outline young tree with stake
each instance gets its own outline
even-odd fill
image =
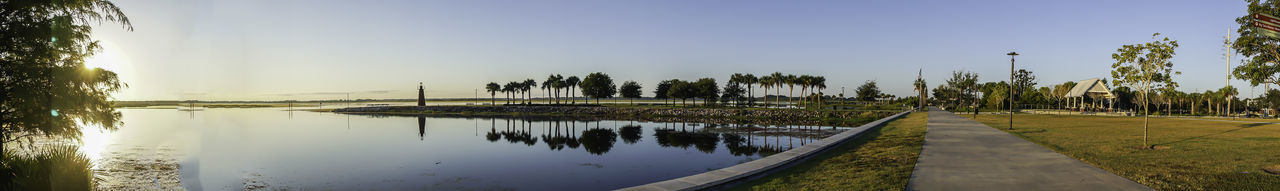
[[[1177,87],[1176,83],[1172,81],[1172,75],[1181,73],[1172,70],[1173,63],[1169,61],[1175,54],[1174,49],[1179,46],[1177,40],[1171,40],[1167,37],[1160,38],[1160,34],[1156,33],[1151,36],[1155,41],[1140,44],[1124,45],[1111,56],[1116,62],[1112,64],[1113,70],[1111,75],[1114,79],[1113,84],[1121,84],[1137,88],[1140,92],[1144,114],[1143,133],[1143,147],[1154,148],[1148,144],[1150,92],[1155,88]]]

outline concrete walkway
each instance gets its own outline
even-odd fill
[[[1147,187],[1058,153],[1017,137],[969,119],[963,118],[952,113],[931,108],[929,112],[925,142],[921,153],[908,184],[908,190],[1152,190]]]

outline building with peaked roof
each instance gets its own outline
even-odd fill
[[[1097,78],[1092,78],[1080,81],[1068,92],[1063,96],[1068,99],[1068,107],[1082,110],[1087,107],[1090,108],[1101,108],[1102,103],[1103,101],[1107,102],[1107,109],[1113,108],[1116,96],[1111,91],[1109,87],[1101,80]],[[1086,97],[1094,101],[1092,103],[1084,103]]]

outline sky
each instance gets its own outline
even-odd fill
[[[215,0],[114,0],[133,22],[133,32],[109,23],[95,27],[93,36],[105,49],[87,63],[116,71],[128,87],[114,96],[118,100],[292,100],[343,99],[349,92],[353,99],[415,98],[418,82],[425,83],[428,98],[460,98],[487,97],[483,84],[531,79],[541,82],[550,74],[581,77],[592,72],[605,72],[619,84],[630,79],[643,84],[646,98],[652,96],[652,89],[660,80],[714,77],[723,85],[732,73],[818,75],[827,77],[826,95],[850,94],[865,81],[874,80],[884,92],[903,97],[913,95],[912,82],[920,70],[931,88],[943,83],[953,70],[978,72],[980,82],[1008,80],[1009,51],[1018,51],[1017,68],[1032,70],[1042,86],[1092,78],[1111,78],[1111,54],[1123,45],[1150,42],[1152,33],[1160,33],[1181,43],[1173,60],[1182,92],[1223,88],[1228,67],[1223,37],[1239,28],[1233,19],[1247,14],[1245,1],[1218,0],[978,1],[691,1],[662,0],[626,1],[511,0],[437,1],[354,1],[332,0],[299,1]],[[1244,81],[1232,80],[1244,98],[1261,93],[1261,86],[1252,91]],[[1238,54],[1230,64],[1239,65]]]

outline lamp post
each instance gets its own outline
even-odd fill
[[[1013,130],[1013,124],[1014,100],[1014,77],[1015,75],[1014,70],[1014,66],[1015,56],[1020,55],[1015,52],[1011,52],[1006,55],[1011,56],[1011,67],[1009,93],[1008,98],[1009,96],[1009,130]]]

